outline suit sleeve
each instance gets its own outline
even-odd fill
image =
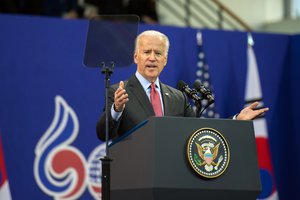
[[[106,129],[105,125],[106,119],[106,112],[108,112],[109,131],[109,139],[112,139],[116,137],[117,135],[117,130],[120,123],[120,120],[117,122],[113,120],[110,110],[114,102],[114,92],[115,92],[117,87],[114,85],[110,87],[108,91],[108,111],[105,110],[105,105],[103,111],[103,112],[100,118],[97,123],[96,128],[97,135],[100,140],[105,141],[105,137]]]

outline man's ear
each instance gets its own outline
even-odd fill
[[[138,52],[134,51],[134,63],[137,64],[137,53]]]
[[[165,56],[164,66],[166,66],[168,58],[169,57]]]

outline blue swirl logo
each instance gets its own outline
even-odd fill
[[[79,130],[79,124],[77,116],[73,110],[61,96],[55,96],[55,114],[52,122],[50,126],[39,141],[35,149],[34,174],[36,182],[42,191],[56,199],[66,200],[77,199],[81,196],[85,189],[86,185],[86,176],[87,172],[85,164],[86,162],[85,158],[81,152],[71,144],[77,137]]]

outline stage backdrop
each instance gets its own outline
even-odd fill
[[[104,145],[96,138],[95,125],[104,107],[104,78],[99,68],[91,69],[83,66],[83,59],[88,22],[84,20],[68,20],[49,18],[6,15],[0,15],[0,125],[6,169],[11,195],[14,200],[23,199],[99,199],[100,183],[100,164],[97,159],[104,153]],[[274,171],[280,199],[300,199],[298,191],[300,175],[300,138],[298,118],[300,111],[300,65],[300,35],[293,36],[273,34],[253,33],[254,47],[261,83],[264,102],[271,109],[266,116]],[[229,117],[241,110],[244,104],[247,66],[247,33],[243,32],[201,30],[203,46],[209,68],[209,76],[216,100],[215,108],[221,117]],[[199,30],[188,28],[181,28],[160,26],[140,25],[139,32],[148,29],[158,30],[168,35],[171,43],[168,63],[160,77],[163,82],[175,87],[180,79],[192,84],[197,76],[198,49],[196,35]],[[111,80],[111,84],[127,79],[137,68],[133,65],[129,67],[115,68]]]

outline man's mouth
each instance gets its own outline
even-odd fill
[[[147,68],[157,68],[157,66],[155,65],[146,65]]]

